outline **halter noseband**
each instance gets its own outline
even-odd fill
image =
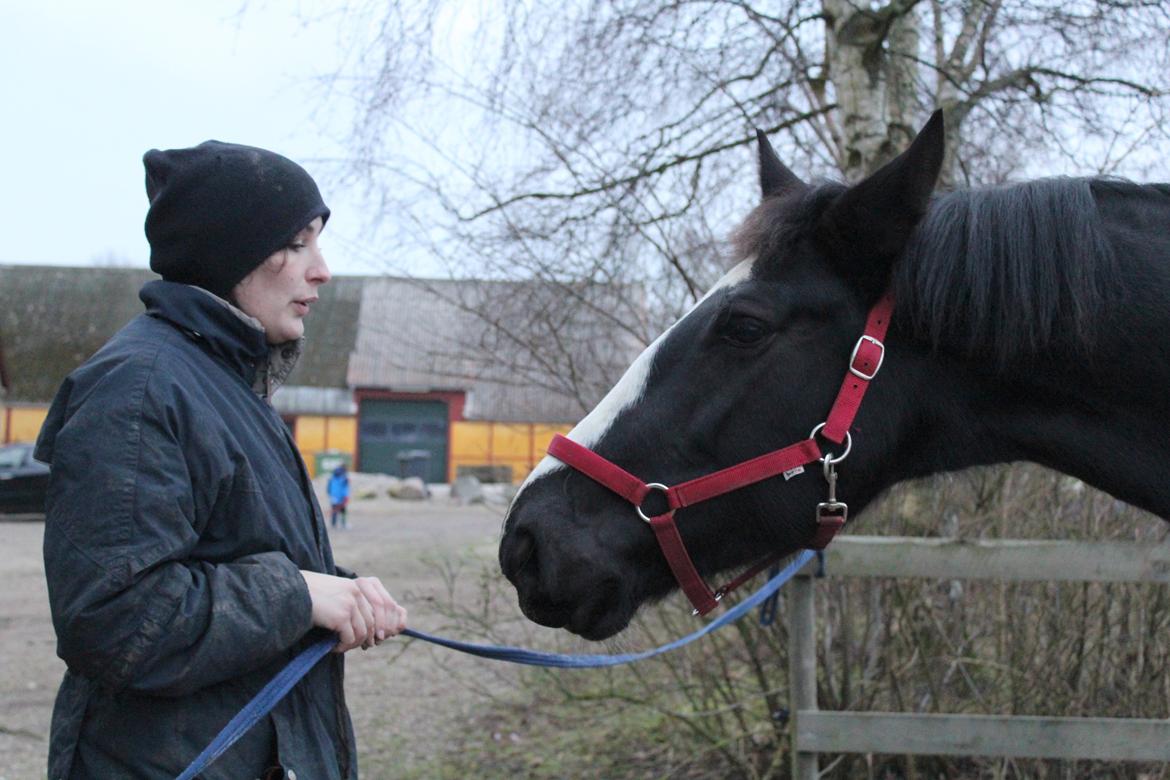
[[[694,606],[696,614],[704,615],[713,609],[725,593],[749,579],[773,561],[776,556],[770,556],[715,592],[711,591],[697,571],[686,549],[674,519],[675,511],[781,474],[789,479],[803,472],[803,467],[818,460],[822,462],[829,485],[828,500],[817,505],[816,529],[805,546],[815,550],[824,549],[847,520],[847,506],[835,498],[836,471],[834,466],[848,455],[852,445],[849,431],[870,382],[878,373],[884,358],[884,341],[893,307],[893,297],[886,292],[870,310],[864,332],[853,349],[848,371],[826,420],[814,428],[807,439],[730,467],[671,487],[660,483],[646,483],[589,449],[558,434],[549,445],[548,454],[589,477],[632,503],[638,516],[649,524],[679,585]],[[663,492],[668,507],[667,512],[649,517],[641,506],[653,491]],[[822,452],[817,435],[837,444],[846,443],[846,448],[840,456]]]

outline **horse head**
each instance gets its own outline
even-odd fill
[[[679,484],[810,437],[810,430],[826,419],[872,305],[886,292],[892,270],[928,206],[942,160],[944,145],[942,117],[937,112],[903,154],[855,186],[806,184],[782,164],[762,133],[759,138],[759,179],[764,198],[734,235],[737,264],[686,314],[649,346],[608,394],[567,436],[647,483]],[[546,457],[526,480],[509,510],[500,549],[502,571],[517,588],[522,611],[537,623],[569,630],[592,640],[622,631],[642,602],[663,597],[676,583],[652,532],[628,501],[553,457]],[[825,499],[826,484],[819,467],[790,478],[774,477],[678,511],[677,526],[699,573],[709,575],[754,561],[766,552],[790,553],[806,545],[814,530],[816,505]],[[926,367],[895,341],[852,429],[853,449],[842,468],[841,487],[856,510],[891,483],[888,455],[909,446],[916,421],[915,400],[930,375]],[[646,497],[646,512],[663,511],[658,493]]]

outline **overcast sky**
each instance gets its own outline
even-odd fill
[[[294,12],[299,3],[232,0],[139,0],[19,2],[0,0],[4,30],[0,52],[0,72],[4,72],[0,201],[7,225],[0,262],[70,265],[110,264],[146,266],[150,252],[142,230],[146,207],[141,158],[146,149],[190,146],[211,138],[271,148],[303,164],[317,180],[333,213],[322,242],[334,273],[378,273],[370,254],[359,258],[345,248],[360,243],[361,205],[332,182],[336,174],[328,161],[344,153],[337,140],[345,128],[340,118],[328,129],[312,116],[320,106],[318,77],[334,71],[339,60],[336,21],[306,22]]]
[[[355,17],[321,11],[346,5],[335,0],[42,0],[0,0],[0,71],[4,74],[0,107],[0,208],[7,222],[0,263],[148,265],[149,249],[142,230],[146,207],[141,158],[146,149],[190,146],[211,138],[271,148],[303,164],[317,180],[333,212],[322,242],[335,273],[410,272],[429,275],[436,271],[426,250],[411,251],[399,235],[379,241],[368,229],[371,213],[353,187],[340,184],[338,161],[346,156],[343,139],[352,118],[341,101],[324,102],[321,78],[337,72],[343,59],[343,40],[366,37],[364,31],[351,29]],[[459,73],[470,73],[468,33],[490,23],[474,0],[466,0],[436,31],[433,44]],[[428,104],[432,130],[466,124],[464,135],[480,144],[467,104],[441,114]],[[408,155],[432,171],[425,148]],[[394,235],[393,212],[381,222],[387,236]],[[1088,173],[1051,166],[1037,173]],[[1148,155],[1164,173],[1165,163],[1152,147]]]

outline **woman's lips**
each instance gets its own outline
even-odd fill
[[[311,298],[298,300],[293,301],[293,306],[297,313],[302,316],[306,315],[310,310],[311,305],[319,299],[315,297]]]

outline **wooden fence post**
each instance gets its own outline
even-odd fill
[[[804,752],[799,749],[798,736],[801,724],[800,712],[817,710],[816,678],[817,674],[815,606],[815,584],[812,576],[802,574],[790,580],[788,593],[789,611],[789,632],[788,655],[789,668],[792,777],[796,780],[816,780],[818,776],[818,758],[816,752]]]
[[[797,780],[815,780],[818,776],[818,753],[873,753],[1009,757],[1072,760],[1143,761],[1170,762],[1170,719],[1109,718],[818,711],[816,691],[817,672],[814,579],[799,575],[789,583],[788,597],[792,775]],[[1170,583],[1170,544],[1107,541],[1079,542],[1048,540],[976,540],[846,536],[837,540],[827,552],[828,568],[841,577],[922,577],[946,579],[998,579],[1010,581],[1123,582]]]

